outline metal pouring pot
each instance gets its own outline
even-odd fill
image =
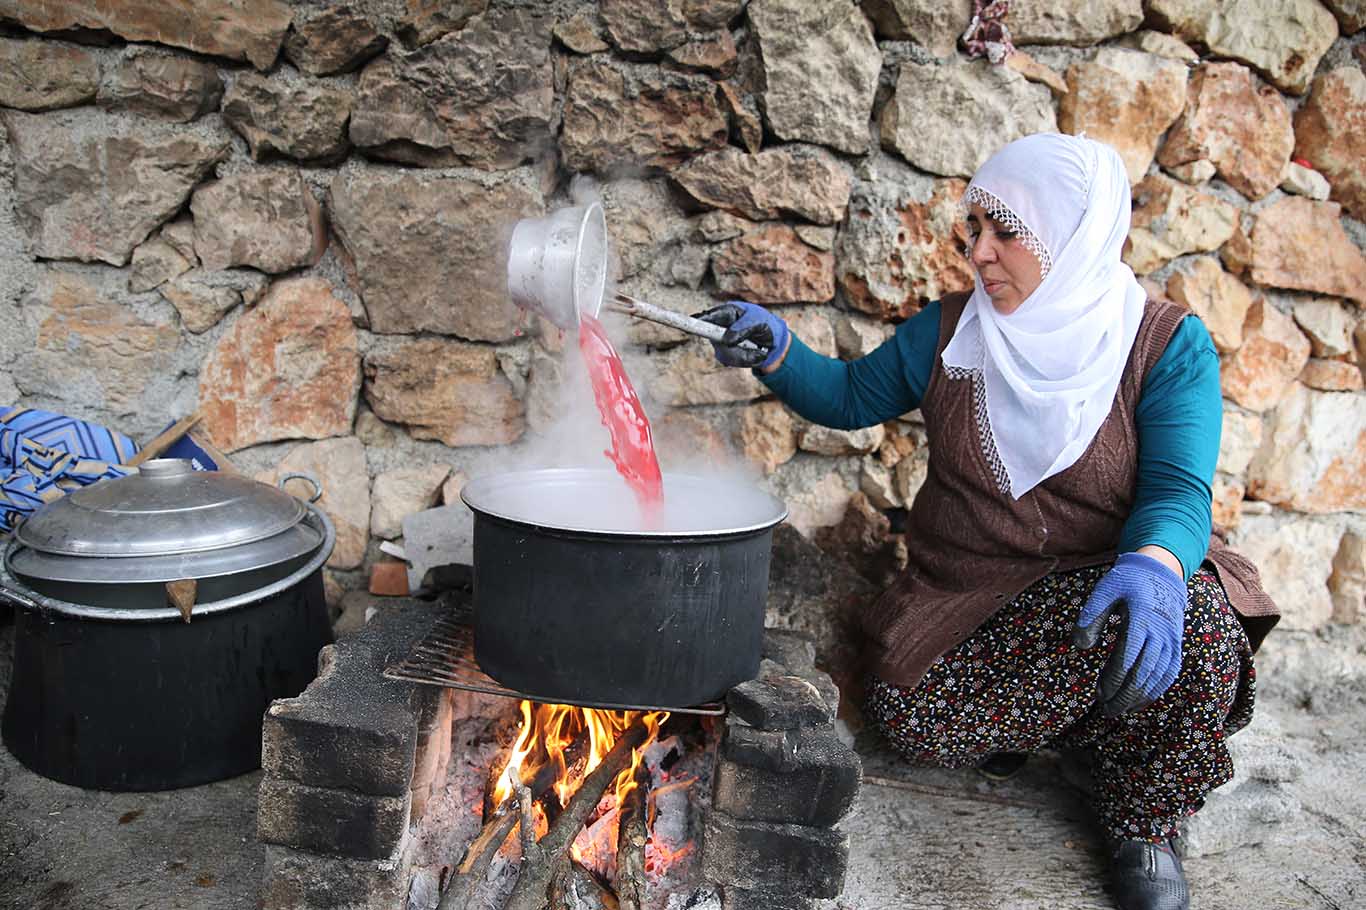
[[[544,316],[563,330],[577,330],[581,314],[596,317],[604,305],[609,257],[605,218],[601,204],[595,202],[562,208],[545,217],[522,219],[515,224],[509,246],[507,280],[509,295],[518,306]],[[645,301],[618,292],[607,305],[610,309],[719,343],[726,333],[723,327],[652,305]],[[745,341],[741,347],[755,348],[753,342]]]
[[[518,306],[544,316],[563,330],[577,329],[581,312],[595,318],[602,305],[606,284],[608,245],[604,213],[600,203],[593,202],[586,205],[561,208],[544,217],[519,220],[514,227],[509,246],[507,281],[510,296]]]

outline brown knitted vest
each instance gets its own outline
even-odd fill
[[[1110,413],[1081,459],[1015,500],[1001,490],[979,442],[983,404],[976,380],[949,378],[939,357],[951,337],[968,297],[961,293],[943,298],[939,338],[931,377],[921,404],[929,445],[928,475],[910,510],[906,537],[910,556],[908,568],[862,619],[864,629],[871,639],[873,672],[891,683],[914,686],[935,659],[964,640],[1000,608],[1046,574],[1111,562],[1135,497],[1138,439],[1134,416],[1146,374],[1160,358],[1187,309],[1171,302],[1149,301]],[[1255,566],[1225,547],[1219,535],[1213,536],[1206,562],[1215,568],[1255,647],[1277,619],[1275,606],[1261,589]]]

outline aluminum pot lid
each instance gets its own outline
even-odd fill
[[[300,523],[266,539],[204,553],[155,555],[136,558],[81,558],[40,552],[14,543],[6,550],[4,562],[8,570],[26,581],[33,579],[65,583],[132,584],[159,583],[192,578],[199,580],[239,574],[274,566],[314,553],[323,544],[325,533],[321,523],[307,515]]]
[[[273,537],[298,524],[307,511],[297,498],[281,490],[239,475],[196,471],[186,459],[157,459],[142,464],[137,474],[101,482],[75,491],[40,508],[21,525],[15,535],[19,543],[41,553],[96,557],[138,557],[211,552]]]

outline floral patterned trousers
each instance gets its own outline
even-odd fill
[[[865,710],[896,749],[915,764],[944,767],[972,766],[994,752],[1030,752],[1041,748],[1082,747],[1091,751],[1095,781],[1094,806],[1103,828],[1113,837],[1157,841],[1175,834],[1179,822],[1202,806],[1205,794],[1234,776],[1225,739],[1251,721],[1256,680],[1249,643],[1214,573],[1202,568],[1189,581],[1181,671],[1172,686],[1153,705],[1114,718],[1104,717],[1096,703],[1098,679],[1117,638],[1119,618],[1112,614],[1099,645],[1084,652],[1071,645],[1071,626],[1105,566],[1048,575],[1019,595],[962,643],[939,658],[916,687],[903,687],[872,678]]]

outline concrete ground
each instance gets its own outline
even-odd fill
[[[1366,628],[1341,626],[1318,634],[1277,632],[1259,657],[1259,691],[1253,724],[1228,741],[1238,773],[1234,780],[1211,794],[1205,808],[1190,822],[1185,866],[1196,910],[1366,910]],[[1113,906],[1105,889],[1105,858],[1086,806],[1087,777],[1074,761],[1051,753],[1034,757],[1016,779],[991,784],[975,772],[912,769],[881,748],[860,744],[866,780],[851,815],[842,823],[852,840],[851,865],[839,910],[939,910],[943,908],[993,908],[1004,910],[1104,910]]]
[[[987,782],[975,773],[908,769],[884,752],[865,752],[865,784],[852,814],[843,825],[852,838],[851,867],[839,910],[940,910],[944,908],[998,908],[1002,910],[1103,910],[1114,907],[1106,891],[1105,858],[1087,812],[1084,792],[1070,781],[1074,773],[1058,755],[1037,756],[1018,777],[1004,784]],[[1302,815],[1259,828],[1254,808],[1238,822],[1253,829],[1248,836],[1259,842],[1216,854],[1185,858],[1195,908],[1206,910],[1318,908],[1333,910],[1366,909],[1366,807],[1359,770],[1351,790],[1342,791],[1342,769],[1311,769],[1295,784],[1294,792],[1302,806]],[[1311,751],[1320,748],[1325,733],[1347,740],[1358,756],[1366,741],[1359,718],[1293,734],[1291,747]],[[915,789],[901,789],[877,782],[885,776]]]
[[[1077,772],[1059,756],[1037,756],[1014,781],[992,785],[973,773],[910,769],[872,743],[860,743],[867,780],[844,827],[852,839],[850,866],[844,897],[828,905],[834,910],[928,910],[935,908],[1023,910],[1102,910],[1111,906],[1104,888],[1103,858],[1095,845]],[[0,749],[0,910],[255,910],[263,851],[254,838],[257,773],[210,785],[154,794],[120,794],[81,790],[40,778]],[[1263,683],[1259,712],[1248,742],[1274,742],[1279,764],[1260,789],[1234,789],[1205,810],[1222,820],[1218,832],[1201,836],[1206,849],[1235,844],[1235,848],[1186,860],[1198,910],[1239,910],[1250,908],[1366,909],[1366,711],[1357,675],[1350,678],[1348,692],[1325,676],[1319,689],[1310,681],[1314,662],[1282,658],[1289,686]],[[0,705],[7,693],[13,626],[0,624]],[[1352,671],[1366,675],[1359,641],[1340,646]]]
[[[86,790],[50,781],[31,772],[0,747],[0,910],[255,910],[264,854],[255,837],[258,772],[208,785],[156,793],[114,793]],[[0,706],[8,695],[14,626],[0,618]]]

